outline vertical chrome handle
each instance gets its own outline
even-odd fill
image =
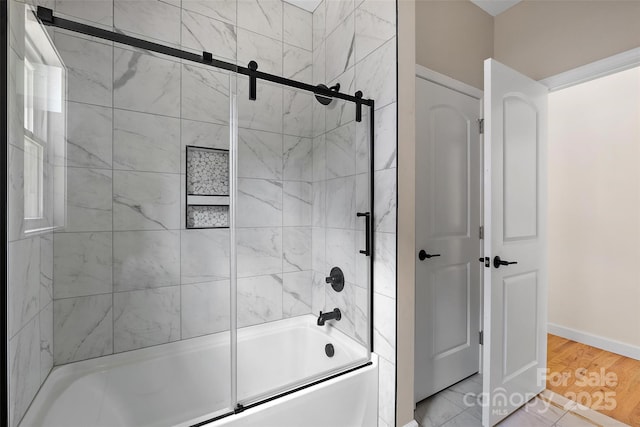
[[[365,250],[360,250],[359,252],[367,256],[371,255],[371,212],[358,212],[356,217],[365,217]]]

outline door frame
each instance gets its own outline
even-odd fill
[[[441,73],[432,70],[426,67],[416,64],[415,69],[415,77],[431,82],[473,98],[477,100],[479,104],[479,116],[482,120],[484,116],[483,103],[484,91]],[[481,174],[479,178],[481,180],[480,191],[480,206],[478,207],[480,211],[480,225],[484,224],[484,213],[483,209],[484,191],[483,174],[484,154],[484,135],[480,132],[479,137],[480,150]],[[484,281],[484,275],[481,274],[479,280],[480,291],[479,304],[479,328],[482,333],[483,330],[484,305],[483,303]],[[483,359],[482,344],[478,346],[479,356],[479,361],[478,372],[482,375]],[[479,250],[482,255],[483,252],[484,239],[481,239]]]

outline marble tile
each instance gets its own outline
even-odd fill
[[[353,230],[356,226],[356,180],[354,176],[349,177],[331,179],[327,181],[326,218],[326,223],[328,227]]]
[[[44,309],[53,299],[54,258],[54,234],[51,232],[40,236],[40,279],[39,302],[39,310]]]
[[[115,232],[113,236],[113,287],[116,292],[175,285],[180,284],[180,231],[137,231]]]
[[[277,180],[282,179],[282,167],[283,137],[279,134],[257,131],[246,129],[238,129],[238,177],[253,178],[273,179]]]
[[[283,1],[283,39],[284,43],[302,48],[311,51],[312,49],[312,33],[313,19],[311,13],[303,9]]]
[[[326,225],[326,210],[327,200],[326,193],[327,185],[326,181],[322,181],[318,182],[314,182],[312,185],[313,198],[312,205],[312,225],[315,227],[322,227]]]
[[[277,39],[272,38],[239,28],[237,36],[237,56],[238,64],[245,67],[252,60],[257,62],[259,71],[265,72],[277,75],[282,75],[283,67],[283,47],[282,42]],[[239,7],[243,2],[245,0],[240,0]],[[281,2],[273,2],[281,5]]]
[[[553,423],[549,421],[520,409],[515,412],[502,421],[499,425],[501,427],[548,427],[554,425]],[[562,417],[556,425],[559,427],[572,427],[576,426],[593,427],[593,424],[585,421],[582,423],[573,425],[569,424],[562,426]]]
[[[121,352],[179,340],[180,336],[180,286],[174,286],[154,289],[150,289],[127,292],[113,293],[114,330],[114,352]]]
[[[283,204],[283,226],[311,226],[312,222],[312,208],[313,196],[311,183],[296,181],[284,181]]]
[[[63,231],[111,231],[111,200],[112,174],[110,170],[101,169],[67,168],[67,204],[66,208],[67,214],[67,224]]]
[[[67,168],[67,178],[66,207],[67,221],[64,231],[74,232],[81,231],[111,231],[112,225],[112,205],[111,201],[112,185],[112,171],[101,169],[73,168]]]
[[[181,230],[181,255],[180,259],[181,267],[181,284],[226,280],[224,279],[229,279],[230,273],[229,256],[230,258],[230,243],[229,230],[225,229],[213,229],[209,230]]]
[[[283,101],[283,90],[281,86],[274,85],[261,81],[257,85],[256,101],[249,100],[249,80],[242,76],[237,78],[237,89],[238,93],[237,97],[238,103],[238,126],[241,128],[267,131],[277,133],[282,133]]]
[[[354,65],[355,35],[355,23],[354,14],[352,13],[338,24],[337,28],[327,36],[326,43],[326,50],[327,54],[326,63],[326,79],[332,80],[338,77]],[[327,2],[327,25],[329,25],[329,12],[333,4],[340,3],[344,3],[343,0],[336,0]],[[345,92],[341,87],[341,92]]]
[[[282,298],[283,318],[292,317],[311,313],[312,291],[312,271],[299,271],[301,272],[283,273],[283,294]]]
[[[312,179],[312,167],[313,163],[312,152],[312,140],[308,138],[285,136],[283,147],[283,176],[285,180],[294,181],[296,180],[310,182]]]
[[[16,427],[27,410],[40,385],[40,344],[38,318],[36,317],[29,322],[20,332],[9,341],[9,410],[11,418],[9,425]]]
[[[395,233],[396,229],[396,202],[397,198],[396,185],[396,168],[374,172],[374,179],[375,196],[374,203],[374,230],[378,232],[384,232]]]
[[[363,173],[355,176],[355,212],[371,212],[372,208],[370,199],[371,193],[371,184],[370,179],[371,175],[368,173]],[[354,229],[364,231],[366,223],[365,218],[359,217],[361,218],[356,217]]]
[[[564,416],[567,411],[563,408],[556,406],[549,401],[541,398],[538,396],[528,402],[522,409],[529,413],[544,419],[553,424],[557,423]],[[467,380],[469,387],[474,387],[473,390],[475,393],[480,394],[482,385],[481,383],[477,383]]]
[[[283,215],[283,185],[282,181],[256,179],[238,178],[237,221],[237,227],[250,227],[281,226]]]
[[[285,44],[283,54],[283,76],[295,80],[304,82],[309,84],[313,84],[313,55],[311,51]]]
[[[322,277],[327,277],[329,272],[326,268],[326,229],[319,227],[312,227],[312,269],[326,275]]]
[[[66,161],[68,166],[82,167],[111,168],[112,164],[112,140],[113,114],[111,109],[92,105],[68,102],[67,107],[67,120]]]
[[[238,0],[237,4],[238,16],[238,26],[256,33],[282,41],[283,13],[282,1],[266,0]]]
[[[113,159],[114,169],[157,172],[180,173],[180,119],[123,110],[115,110],[113,125]]]
[[[312,304],[311,311],[313,315],[317,314],[325,309],[326,298],[325,291],[326,284],[325,281],[326,275],[313,270],[312,275],[312,287],[311,291],[312,297]]]
[[[283,261],[282,263],[284,272],[289,272],[310,270],[312,267],[312,231],[310,227],[283,227]]]
[[[90,1],[82,0],[55,0],[55,11],[58,13],[70,16],[84,20],[108,26],[113,25],[113,0],[94,0]]]
[[[474,417],[468,410],[459,414],[442,425],[442,427],[481,427],[482,425],[481,419]]]
[[[350,230],[327,228],[326,231],[326,271],[328,276],[329,270],[335,266],[341,267],[346,282],[353,283],[356,277],[355,270],[355,258],[356,254],[355,239],[355,232]]]
[[[355,159],[356,149],[356,131],[355,122],[352,122],[327,133],[325,137],[326,145],[326,168],[327,178],[343,177],[347,176],[354,175],[356,171],[356,163]]]
[[[336,99],[325,108],[325,122],[326,130],[330,131],[355,120],[355,105],[350,102]],[[347,71],[328,83],[329,86],[333,86],[337,83],[341,84],[340,91],[344,93],[353,93],[357,90],[355,84],[355,67],[351,67]]]
[[[100,43],[56,32],[55,37],[55,45],[64,62],[67,69],[68,87],[68,100],[104,106],[112,106],[112,90],[113,86],[112,71],[113,47],[107,44]]]
[[[186,171],[185,167],[186,151],[186,145],[209,148],[230,149],[229,141],[230,135],[229,126],[189,120],[181,120],[181,151],[180,156],[181,168],[180,170],[183,175]]]
[[[228,330],[230,326],[230,284],[228,280],[202,283],[190,285],[183,285],[181,288],[181,317],[182,339],[186,339],[194,337]]]
[[[194,12],[216,19],[233,24],[236,24],[237,0],[217,0],[213,1],[209,0],[182,0],[182,8],[189,11]]]
[[[283,279],[281,274],[272,274],[270,275],[258,276],[238,279],[237,288],[237,305],[238,327],[244,327],[276,320],[282,319],[283,315]]]
[[[369,318],[369,310],[370,300],[368,291],[365,289],[357,286],[353,288],[354,294],[354,318],[355,338],[363,345],[370,347],[369,343],[370,339]]]
[[[220,124],[228,124],[230,115],[229,111],[230,107],[229,100],[229,74],[226,72],[220,72],[209,69],[196,66],[183,64],[182,83],[182,118]]]
[[[40,311],[39,316],[40,342],[40,382],[43,383],[53,367],[53,301]]]
[[[39,312],[40,276],[40,238],[37,236],[9,243],[8,248],[9,253],[8,260],[8,276],[9,316],[9,336],[12,337],[32,319]]]
[[[305,137],[309,138],[313,136],[313,127],[312,104],[315,100],[312,94],[300,91],[284,89],[283,94],[283,133],[287,135],[292,135]]]
[[[8,217],[7,228],[8,241],[15,241],[23,237],[24,226],[24,151],[12,144],[8,144],[8,171],[7,176],[8,182],[7,186],[8,198],[7,215]]]
[[[355,5],[353,0],[326,0],[326,34],[327,36],[335,30],[354,10]]]
[[[356,62],[360,61],[391,38],[396,35],[396,3],[392,0],[365,0],[357,7],[355,15],[355,48]]]
[[[396,273],[396,237],[395,233],[388,233],[374,232],[375,248],[373,263],[374,263],[374,280],[376,292],[389,297],[395,298],[396,291],[395,287]]]
[[[325,38],[326,5],[327,1],[323,0],[317,7],[313,12],[312,21],[312,43],[314,51],[324,42]]]
[[[396,82],[396,39],[394,37],[356,65],[355,69],[356,75],[356,87],[363,92],[365,98],[370,98],[375,100],[376,108],[382,107],[396,101],[396,85],[391,82]]]
[[[444,397],[443,393],[438,393],[418,403],[415,413],[417,422],[422,426],[427,427],[438,427],[445,423],[456,416],[464,412],[466,408],[463,406],[459,406]]]
[[[397,124],[397,104],[394,102],[376,111],[375,116],[374,140],[375,147],[374,166],[375,170],[396,168],[397,162],[396,134]]]
[[[57,299],[111,293],[113,289],[112,282],[112,232],[99,232],[97,233],[56,233],[54,237],[54,298]]]
[[[114,26],[118,29],[156,39],[161,40],[177,46],[180,42],[180,8],[160,0],[114,0]]]
[[[189,49],[200,52],[204,51],[211,52],[215,58],[230,60],[233,62],[236,58],[236,45],[237,41],[236,28],[232,23],[218,20],[196,13],[191,12],[187,10],[182,10],[182,46]],[[222,11],[223,14],[229,11]],[[225,2],[222,4],[226,6]]]
[[[137,51],[114,47],[114,62],[113,99],[114,107],[141,112],[158,114],[175,117],[180,117],[180,63],[150,55]]]
[[[113,194],[113,224],[114,230],[137,230],[180,229],[180,175],[173,174],[121,171],[114,171]]]
[[[274,228],[248,228],[238,229],[236,233],[237,237],[237,273],[238,277],[249,277],[254,276],[280,273],[282,270],[282,227],[276,227]]]
[[[342,316],[340,321],[331,321],[330,325],[336,328],[355,340],[356,339],[355,326],[355,288],[350,282],[345,282],[345,286],[342,291],[338,292],[334,291],[330,285],[325,284],[325,309],[322,311],[331,311],[339,307]]]
[[[390,362],[395,363],[396,359],[396,350],[395,346],[396,340],[396,300],[374,292],[374,307],[373,311],[374,317],[374,351],[382,357]]]
[[[312,182],[317,182],[322,181],[326,179],[326,149],[325,136],[323,135],[317,137],[313,139],[312,144],[312,156],[313,160],[312,169]]]
[[[57,365],[107,355],[113,352],[112,294],[98,295],[64,299],[54,301],[54,363]]]

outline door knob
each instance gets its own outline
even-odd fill
[[[517,262],[515,261],[509,261],[501,260],[501,258],[499,256],[495,256],[493,260],[493,264],[495,268],[499,268],[501,265],[504,266],[513,264],[517,264]]]
[[[427,251],[421,250],[420,249],[418,256],[421,261],[422,261],[428,258],[437,257],[441,256],[441,254],[429,254],[425,252]]]

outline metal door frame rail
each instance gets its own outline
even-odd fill
[[[206,51],[201,55],[123,34],[88,25],[78,22],[54,16],[53,10],[38,5],[36,15],[43,25],[55,27],[68,30],[154,52],[207,65],[248,76],[255,83],[255,79],[260,79],[284,85],[328,97],[350,101],[356,104],[358,119],[361,115],[361,105],[365,105],[370,107],[374,105],[373,100],[362,98],[362,92],[358,91],[355,95],[350,95],[315,86],[302,82],[263,72],[257,70],[257,63],[252,61],[245,67],[213,58],[213,54]]]

